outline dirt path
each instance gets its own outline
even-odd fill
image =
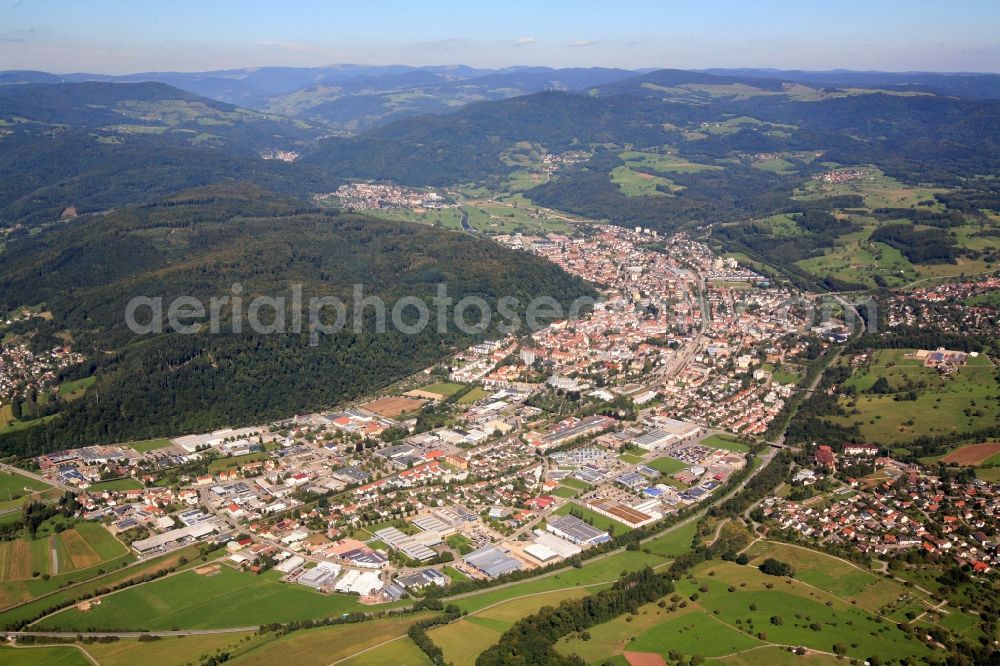
[[[50,575],[57,575],[59,572],[59,560],[58,551],[56,543],[56,536],[49,536],[49,541],[51,560],[50,571]]]

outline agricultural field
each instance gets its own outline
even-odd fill
[[[33,496],[40,498],[51,497],[58,497],[61,492],[44,482],[19,474],[4,471],[0,471],[0,513],[20,508],[22,504]]]
[[[388,663],[397,666],[432,666],[432,662],[408,636],[404,636],[387,644],[372,649],[342,662],[342,666],[383,666]]]
[[[631,151],[626,151],[619,153],[619,157],[624,161],[626,167],[641,167],[663,173],[677,172],[682,173],[695,173],[705,171],[719,171],[724,169],[720,166],[692,162],[668,150],[662,153]]]
[[[214,474],[224,470],[240,467],[248,463],[266,460],[270,457],[266,451],[260,451],[243,455],[222,457],[211,462],[208,467],[209,473]]]
[[[82,396],[88,387],[92,385],[96,380],[96,376],[91,376],[83,379],[63,383],[58,388],[59,395],[65,400],[72,400]]]
[[[846,425],[856,422],[866,440],[890,444],[906,441],[924,435],[938,435],[979,430],[1000,422],[1000,406],[993,397],[998,394],[997,369],[985,355],[972,359],[950,377],[941,377],[935,369],[923,367],[919,360],[905,358],[912,350],[879,350],[870,363],[857,369],[845,385],[858,391],[857,396],[841,399],[842,406],[850,413],[846,416],[827,417],[832,421]],[[917,400],[895,400],[892,394],[870,394],[866,392],[883,376],[893,392],[915,392]]]
[[[231,651],[253,636],[253,632],[237,633],[175,637],[143,642],[132,639],[124,639],[108,643],[93,642],[82,646],[103,666],[133,666],[137,664],[155,664],[165,666],[177,666],[190,663],[200,663],[218,650]]]
[[[849,602],[867,610],[890,616],[897,614],[901,616],[905,610],[926,608],[927,597],[914,589],[905,588],[898,583],[847,562],[813,550],[781,543],[758,541],[746,553],[752,558],[750,564],[755,566],[765,559],[771,557],[790,564],[795,570],[795,579],[831,594],[839,599]]]
[[[258,576],[223,567],[216,575],[206,576],[188,571],[105,596],[101,604],[87,611],[71,608],[39,621],[37,627],[78,631],[93,627],[104,629],[131,629],[142,630],[169,629],[176,626],[199,629],[251,626],[269,622],[280,622],[337,615],[359,609],[357,597],[336,594],[324,595],[301,586],[281,583],[279,572],[267,572]]]
[[[990,443],[973,444],[960,447],[940,458],[940,462],[957,464],[963,466],[996,465],[1000,465],[1000,442],[988,442]]]
[[[25,537],[16,540],[0,542],[0,581],[22,581],[43,576],[72,573],[79,570],[91,568],[127,554],[129,550],[99,523],[79,521],[72,527],[61,532],[32,539]],[[0,592],[0,601],[4,598],[4,594]]]
[[[243,666],[268,665],[282,663],[310,666],[326,666],[388,641],[394,641],[379,649],[393,660],[381,663],[401,663],[424,664],[428,661],[413,661],[413,653],[406,649],[406,631],[413,623],[431,617],[432,613],[420,613],[373,621],[300,630],[267,642],[260,646],[252,646],[246,653],[238,652],[229,662]],[[396,662],[395,656],[406,657],[411,661]]]
[[[588,589],[578,587],[531,595],[506,601],[479,610],[458,621],[429,631],[430,638],[444,651],[445,661],[458,666],[472,666],[480,653],[498,641],[500,637],[516,620],[534,613],[544,605],[557,606],[562,600],[579,598],[591,594]]]
[[[611,181],[617,185],[620,191],[627,197],[658,196],[666,196],[677,188],[672,181],[666,178],[633,170],[627,166],[617,166],[610,173]]]
[[[934,200],[934,194],[947,192],[943,189],[906,185],[871,167],[860,167],[866,175],[858,180],[834,184],[811,180],[795,197],[804,200],[814,200],[832,196],[853,195],[861,196],[868,211],[834,211],[839,217],[846,217],[859,226],[859,230],[839,236],[835,246],[822,249],[821,254],[797,261],[797,266],[820,278],[830,277],[871,287],[882,281],[889,286],[899,287],[919,279],[979,273],[991,269],[985,260],[959,256],[955,263],[913,263],[897,249],[885,243],[871,241],[871,234],[882,225],[908,222],[904,219],[875,219],[874,210],[880,208],[918,208],[923,211],[945,211],[944,206]],[[981,250],[999,247],[996,237],[977,235],[989,221],[948,228],[948,232],[953,234],[958,247],[974,250]],[[929,228],[916,225],[918,229]]]
[[[674,529],[643,544],[643,550],[649,550],[652,554],[664,557],[675,557],[691,550],[694,537],[697,532],[697,521],[692,520]]]
[[[36,666],[41,663],[50,666],[92,666],[92,664],[80,650],[71,646],[47,646],[13,647],[1,646],[0,651],[0,662],[7,666]]]
[[[55,605],[72,600],[101,588],[140,578],[164,568],[196,566],[200,562],[198,546],[189,546],[131,567],[124,568],[135,561],[135,556],[130,553],[106,562],[94,568],[50,576],[47,580],[38,578],[24,581],[0,581],[0,607],[8,607],[16,603],[25,604],[0,612],[0,627],[21,621],[36,618],[42,612]],[[182,566],[180,558],[185,558],[190,561]]]
[[[700,655],[707,658],[726,659],[723,663],[766,663],[754,661],[729,660],[730,656],[745,659],[769,647],[804,646],[824,656],[833,657],[833,645],[841,644],[850,658],[865,658],[872,655],[911,655],[918,659],[930,654],[926,645],[908,639],[893,623],[882,620],[868,611],[796,580],[766,576],[753,568],[712,560],[696,567],[689,578],[677,582],[676,596],[668,595],[665,607],[650,603],[640,608],[637,615],[627,615],[589,629],[590,640],[583,640],[577,633],[560,640],[556,649],[565,654],[578,654],[588,663],[602,663],[626,652],[654,652],[662,655],[672,650],[689,656]]]
[[[461,609],[470,613],[509,600],[530,595],[561,590],[569,588],[586,587],[592,591],[609,586],[624,572],[638,570],[646,566],[658,567],[666,564],[669,560],[654,554],[648,554],[641,551],[623,551],[610,556],[588,560],[581,569],[569,568],[554,574],[523,581],[501,589],[487,590],[451,601]]]

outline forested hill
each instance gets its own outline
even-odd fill
[[[76,83],[0,85],[0,118],[17,130],[50,127],[78,127],[113,130],[123,133],[171,135],[199,144],[229,145],[257,150],[300,147],[320,134],[304,122],[276,115],[257,112],[192,94],[164,84],[152,82],[129,83],[81,82]]]
[[[309,347],[307,333],[262,335],[232,332],[229,309],[220,333],[133,335],[124,324],[125,305],[133,296],[194,296],[207,304],[209,297],[230,295],[233,283],[241,283],[247,302],[256,295],[290,296],[292,284],[302,284],[304,297],[334,295],[351,305],[353,284],[391,304],[404,295],[430,299],[439,283],[447,284],[449,296],[480,295],[493,305],[502,295],[519,298],[521,310],[534,295],[550,295],[567,302],[592,290],[547,261],[468,235],[326,211],[303,210],[295,200],[278,198],[255,188],[225,187],[185,194],[153,205],[136,207],[18,240],[0,256],[0,301],[5,307],[44,303],[54,319],[12,331],[34,336],[33,343],[43,347],[70,333],[76,348],[92,357],[97,380],[82,398],[62,406],[52,421],[0,438],[0,450],[24,454],[85,443],[169,435],[261,421],[333,405],[389,383],[429,365],[475,339],[454,330],[439,335],[433,326],[410,336],[389,328],[385,334],[372,333],[369,320],[360,334],[348,328]]]
[[[471,104],[451,114],[427,115],[395,122],[356,138],[322,140],[303,155],[302,162],[322,169],[334,176],[386,179],[413,185],[445,185],[501,177],[515,170],[515,166],[501,157],[520,141],[538,143],[554,153],[596,143],[630,143],[638,145],[659,145],[680,135],[663,127],[670,117],[700,115],[698,110],[682,108],[668,109],[660,101],[626,97],[599,97],[565,92],[550,91],[500,101]]]
[[[181,190],[223,182],[252,182],[272,190],[301,196],[336,189],[338,181],[310,167],[273,160],[261,160],[258,155],[225,147],[197,145],[170,136],[97,132],[81,128],[66,128],[46,133],[26,132],[0,137],[0,225],[28,227],[55,223],[69,208],[79,215],[104,211],[156,200]]]
[[[1000,101],[956,98],[924,93],[901,93],[873,90],[819,89],[779,80],[740,79],[695,72],[664,70],[594,88],[589,94],[550,91],[511,99],[470,105],[448,115],[430,115],[398,121],[354,138],[328,138],[317,143],[303,156],[303,162],[321,167],[333,175],[388,179],[415,185],[441,185],[503,177],[518,168],[503,157],[521,142],[533,142],[554,153],[576,148],[607,152],[629,148],[658,150],[669,144],[679,155],[708,164],[750,152],[824,151],[838,164],[877,163],[897,177],[952,184],[971,176],[992,174],[1000,170]]]
[[[60,216],[102,211],[151,201],[188,188],[223,182],[252,182],[272,190],[300,195],[337,188],[337,182],[308,167],[260,158],[262,153],[281,149],[300,151],[320,133],[302,121],[256,112],[201,97],[158,83],[84,83],[0,85],[0,226],[33,226],[57,221]]]

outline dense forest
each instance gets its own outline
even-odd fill
[[[69,403],[56,420],[0,438],[1,449],[24,454],[83,442],[112,441],[182,433],[260,421],[327,406],[377,388],[429,365],[478,336],[451,327],[439,333],[435,324],[409,335],[388,325],[384,333],[374,334],[374,305],[334,334],[319,336],[317,345],[311,346],[307,325],[294,332],[293,287],[299,284],[304,298],[334,296],[350,307],[354,304],[354,285],[360,285],[362,297],[380,296],[389,310],[403,296],[429,301],[441,283],[455,302],[475,294],[494,307],[501,296],[519,299],[514,309],[521,316],[530,298],[546,294],[565,304],[592,289],[547,261],[468,235],[332,212],[299,209],[296,200],[278,198],[251,187],[210,189],[159,203],[134,208],[18,240],[0,258],[0,302],[5,308],[44,302],[54,319],[28,322],[12,331],[31,336],[36,347],[55,345],[66,330],[74,337],[76,347],[94,359],[97,380],[83,398]],[[207,305],[212,297],[231,296],[239,282],[245,305],[221,309],[220,332],[214,333],[204,324],[191,336],[166,330],[161,334],[136,335],[125,325],[125,306],[133,296],[162,297],[164,304],[179,296],[191,296]],[[249,330],[246,304],[257,294],[285,299],[287,332],[260,336]],[[232,321],[242,311],[244,331],[235,333]],[[505,321],[496,315],[483,336]],[[261,321],[271,323],[274,311],[265,309]]]

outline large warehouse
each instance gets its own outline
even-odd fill
[[[522,562],[508,553],[495,546],[489,545],[472,552],[463,557],[466,563],[490,577],[495,577],[524,568]]]

